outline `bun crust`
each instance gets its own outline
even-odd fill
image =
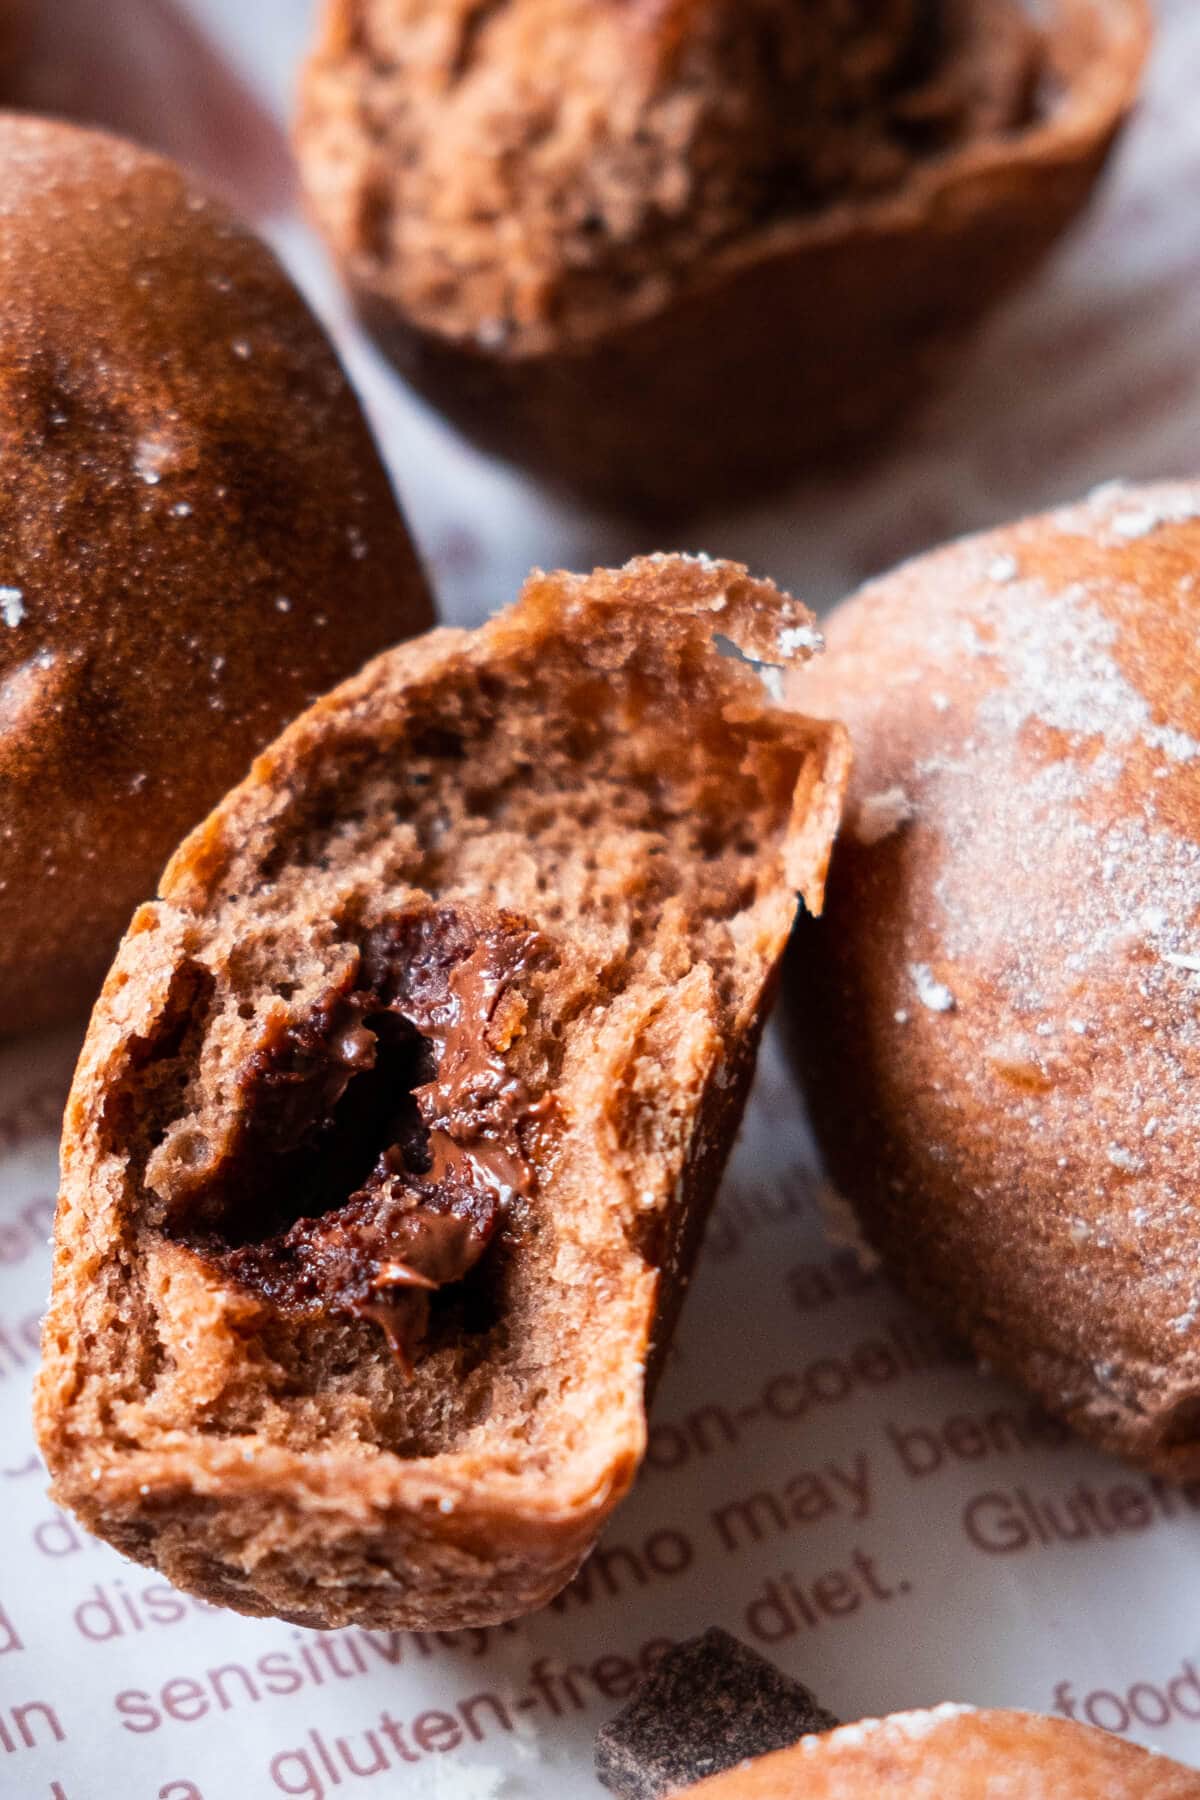
[[[805,609],[731,565],[660,556],[588,578],[535,575],[517,605],[475,633],[441,631],[384,655],[297,720],[174,857],[156,902],[139,910],[97,1005],[66,1114],[54,1284],[35,1412],[56,1496],[119,1549],[219,1603],[317,1626],[451,1627],[502,1620],[545,1602],[568,1580],[634,1476],[645,1443],[645,1397],[674,1322],[705,1215],[738,1123],[799,889],[818,908],[846,767],[844,733],[773,708],[749,671],[711,646],[714,627],[756,656],[805,655],[814,635]]]
[[[946,1706],[847,1725],[707,1780],[687,1791],[702,1800],[860,1800],[874,1800],[883,1793],[919,1800],[990,1800],[1002,1793],[1005,1800],[1156,1800],[1200,1800],[1200,1773],[1092,1727],[1023,1712]]]
[[[1085,503],[951,545],[869,585],[831,618],[827,653],[805,690],[805,703],[848,724],[856,766],[823,922],[800,930],[790,1017],[808,1082],[815,1125],[834,1180],[858,1210],[867,1234],[914,1297],[1086,1436],[1171,1478],[1200,1475],[1200,1263],[1192,1215],[1200,1178],[1200,1014],[1200,694],[1195,647],[1200,626],[1200,482],[1102,490]]]
[[[1029,271],[1084,203],[1135,95],[1150,30],[1146,0],[1053,0],[1044,29],[1033,30],[1020,0],[881,0],[853,12],[783,0],[680,0],[650,7],[576,0],[511,0],[482,17],[466,0],[396,6],[381,0],[327,0],[322,34],[305,78],[297,143],[311,203],[368,325],[408,378],[483,446],[610,504],[683,513],[765,487],[877,437],[921,396],[979,317]]]
[[[85,1012],[134,905],[151,889],[169,852],[291,715],[384,646],[429,624],[431,607],[407,534],[357,403],[319,326],[271,253],[170,163],[110,136],[16,115],[0,120],[0,417],[7,473],[0,496],[0,789],[5,797],[0,869],[0,1032]]]

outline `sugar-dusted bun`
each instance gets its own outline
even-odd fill
[[[849,1724],[709,1779],[687,1791],[698,1800],[881,1800],[882,1796],[906,1796],[910,1800],[1200,1800],[1200,1773],[1091,1727],[1019,1711],[971,1709],[952,1705]]]
[[[292,713],[383,646],[427,624],[431,609],[409,539],[352,391],[313,316],[267,248],[167,162],[115,138],[37,119],[0,116],[0,431],[5,451],[0,516],[0,1032],[84,1011],[134,905],[150,889],[172,848]]]
[[[800,931],[791,1014],[807,1072],[816,1127],[834,1179],[858,1209],[867,1232],[910,1293],[1087,1436],[1168,1476],[1200,1475],[1200,1257],[1195,1222],[1200,1149],[1200,481],[1141,488],[1111,487],[1079,505],[943,548],[869,585],[831,618],[827,653],[804,686],[805,704],[848,723],[857,756],[846,825],[835,853],[826,919]]]
[[[765,487],[876,435],[919,395],[971,325],[1036,262],[1085,200],[1135,93],[1149,30],[1146,0],[1053,0],[1032,19],[1022,0],[874,0],[851,7],[822,0],[519,0],[487,8],[462,0],[325,0],[322,32],[305,81],[297,141],[312,206],[369,325],[408,376],[482,445],[607,502],[680,511]]]

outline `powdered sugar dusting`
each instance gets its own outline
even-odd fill
[[[14,629],[20,625],[26,616],[23,591],[15,587],[0,587],[0,615],[6,627]]]
[[[1110,1278],[1114,1254],[1136,1249],[1138,1282],[1151,1315],[1200,1350],[1200,1313],[1195,1309],[1194,1188],[1200,1165],[1200,818],[1200,704],[1182,645],[1200,643],[1200,591],[1150,600],[1122,573],[1099,572],[1093,547],[1110,539],[1115,515],[1142,507],[1178,536],[1168,547],[1181,562],[1200,542],[1177,521],[1200,517],[1200,484],[1180,489],[1112,490],[1056,517],[1055,566],[1069,560],[1071,536],[1089,540],[1076,578],[1050,582],[1037,574],[1046,524],[1014,536],[1022,573],[1000,586],[982,578],[997,553],[994,537],[962,557],[939,604],[914,587],[901,631],[880,667],[918,668],[924,693],[952,692],[954,708],[926,728],[931,751],[914,764],[883,756],[874,783],[901,785],[930,836],[929,888],[907,922],[887,1003],[906,1057],[935,1028],[928,1018],[958,1008],[953,1079],[923,1098],[924,1132],[960,1132],[964,1103],[995,1122],[996,1133],[971,1180],[1006,1205],[1015,1188],[1057,1170],[1046,1227],[1078,1250],[1069,1281],[1081,1295]],[[962,1004],[968,994],[987,993],[987,1005]]]
[[[1115,539],[1132,542],[1149,537],[1166,526],[1200,520],[1200,497],[1193,486],[1186,483],[1168,484],[1152,490],[1139,489],[1119,480],[1102,484],[1088,496],[1087,507],[1102,520]],[[1063,515],[1063,522],[1069,524],[1072,516],[1069,512]]]
[[[1117,623],[1099,608],[1082,582],[1050,595],[1037,583],[1026,583],[1014,590],[996,616],[997,633],[988,650],[1007,679],[980,708],[980,723],[1015,737],[1029,720],[1081,739],[1102,738],[1106,753],[1119,752],[1140,745],[1163,751],[1171,761],[1184,762],[1200,757],[1200,743],[1189,734],[1153,717],[1151,706],[1122,669],[1113,654],[1119,636]]]
[[[928,1736],[949,1720],[973,1714],[976,1709],[969,1705],[947,1702],[932,1708],[899,1712],[883,1718],[868,1718],[838,1727],[831,1732],[808,1735],[801,1741],[806,1751],[832,1751],[842,1747],[857,1747],[881,1735],[896,1735],[908,1741],[918,1741]]]
[[[916,963],[909,965],[909,974],[920,1003],[929,1010],[938,1013],[947,1013],[955,1010],[956,1003],[954,994],[945,984],[937,980],[928,964]]]

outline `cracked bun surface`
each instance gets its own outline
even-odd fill
[[[382,648],[431,622],[430,602],[408,536],[357,402],[321,329],[269,250],[169,162],[108,135],[23,116],[0,117],[0,425],[5,461],[0,523],[0,1032],[85,1014],[134,906],[151,890],[168,855],[291,715]]]
[[[843,732],[773,706],[755,674],[713,645],[714,634],[777,664],[807,655],[817,637],[806,610],[733,564],[655,556],[589,577],[534,574],[516,605],[476,632],[442,630],[382,655],[296,721],[171,860],[157,901],[139,910],[103,988],[67,1108],[54,1282],[37,1401],[38,1433],[59,1500],[120,1549],[213,1601],[306,1624],[446,1628],[499,1621],[544,1603],[568,1580],[634,1477],[644,1446],[646,1393],[668,1339],[707,1210],[737,1126],[799,893],[818,908],[847,765]]]
[[[1034,264],[1084,202],[1135,95],[1149,29],[1142,0],[916,0],[507,0],[326,0],[320,36],[304,81],[297,142],[311,205],[368,325],[411,380],[483,446],[608,503],[677,513],[764,488],[877,435],[921,394],[971,325]]]
[[[856,758],[845,826],[834,856],[825,919],[799,930],[790,1015],[828,1168],[888,1265],[915,1298],[1087,1437],[1168,1477],[1200,1476],[1200,1260],[1195,1227],[1200,1141],[1200,482],[1107,487],[1082,503],[948,546],[868,585],[829,620],[828,651],[804,688],[805,705],[848,724]]]

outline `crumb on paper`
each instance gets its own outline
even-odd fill
[[[816,1197],[825,1237],[832,1246],[852,1253],[864,1274],[874,1274],[881,1266],[881,1259],[865,1238],[854,1210],[844,1196],[827,1180],[817,1187]]]

